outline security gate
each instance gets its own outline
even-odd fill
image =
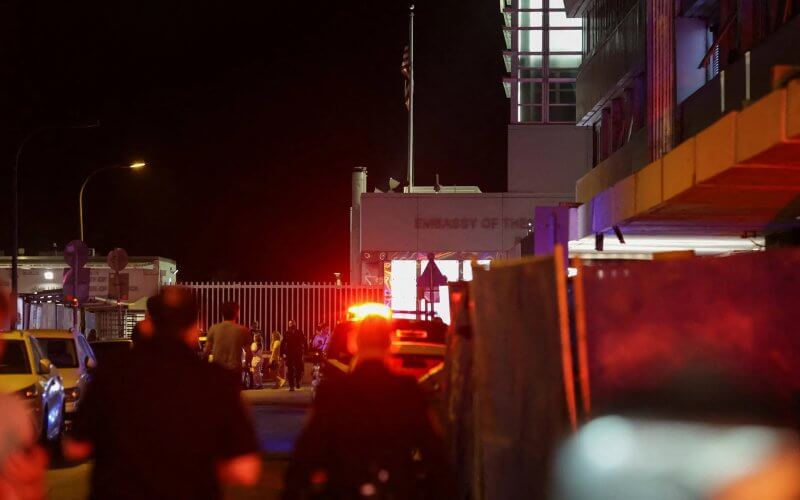
[[[252,325],[254,321],[258,321],[262,330],[268,332],[276,330],[284,332],[289,320],[294,320],[306,334],[312,333],[316,324],[326,322],[333,326],[339,321],[345,319],[347,308],[351,305],[363,302],[384,302],[384,286],[370,286],[338,285],[334,283],[277,283],[255,282],[233,283],[205,282],[186,282],[180,284],[194,291],[200,308],[199,319],[201,331],[206,332],[211,325],[221,320],[220,305],[231,300],[240,306],[240,322],[247,326]]]

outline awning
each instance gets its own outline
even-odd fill
[[[729,236],[758,233],[782,229],[798,224],[796,217],[800,216],[800,87],[800,81],[793,81],[784,89],[776,90],[740,111],[729,113],[709,127],[683,143],[657,161],[599,193],[579,208],[579,233],[581,237],[596,233],[610,231],[616,224],[627,234],[662,235],[706,235]]]

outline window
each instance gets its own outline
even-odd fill
[[[543,12],[519,12],[519,26],[536,27],[541,27],[543,24]]]
[[[74,340],[70,339],[38,338],[37,339],[47,358],[59,368],[77,368],[79,364]]]
[[[31,373],[30,364],[29,364],[25,345],[23,341],[14,340],[5,342],[5,353],[0,362],[0,374],[26,374]]]
[[[562,52],[580,52],[582,47],[582,34],[580,29],[562,29],[560,30],[553,30],[549,31],[549,50],[551,53]]]
[[[548,16],[549,20],[549,27],[574,27],[581,28],[582,24],[582,20],[579,18],[568,18],[565,11],[551,11]],[[576,50],[580,50],[579,46]]]
[[[543,48],[543,38],[541,29],[519,29],[519,47],[521,52],[542,52]]]
[[[514,13],[516,18],[511,30],[516,30],[516,45],[512,47],[509,81],[516,84],[516,115],[511,120],[519,123],[567,123],[575,121],[575,81],[582,61],[583,41],[582,19],[567,18],[563,0],[516,0]]]

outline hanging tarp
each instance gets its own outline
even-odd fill
[[[790,389],[800,390],[800,308],[796,307],[800,285],[800,249],[778,249],[720,258],[699,258],[669,261],[634,262],[583,267],[580,272],[582,295],[577,302],[584,312],[578,328],[585,364],[582,368],[588,380],[587,389],[595,411],[629,391],[657,384],[662,378],[686,367],[697,365],[717,365],[721,368],[776,380]]]
[[[569,351],[565,285],[566,271],[553,257],[494,263],[491,271],[477,271],[471,289],[474,306],[473,316],[476,430],[475,444],[480,462],[475,465],[484,487],[475,497],[490,500],[504,500],[546,498],[547,486],[551,459],[560,439],[568,432],[575,412],[572,380],[571,355]]]

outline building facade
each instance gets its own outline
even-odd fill
[[[566,0],[567,14],[582,17],[584,38],[582,67],[576,78],[576,122],[592,131],[592,169],[576,184],[576,201],[581,203],[579,233],[584,236],[609,232],[614,226],[629,234],[668,236],[759,237],[792,228],[798,213],[798,155],[795,126],[797,82],[790,83],[800,64],[800,26],[800,6],[796,0],[714,0]]]

